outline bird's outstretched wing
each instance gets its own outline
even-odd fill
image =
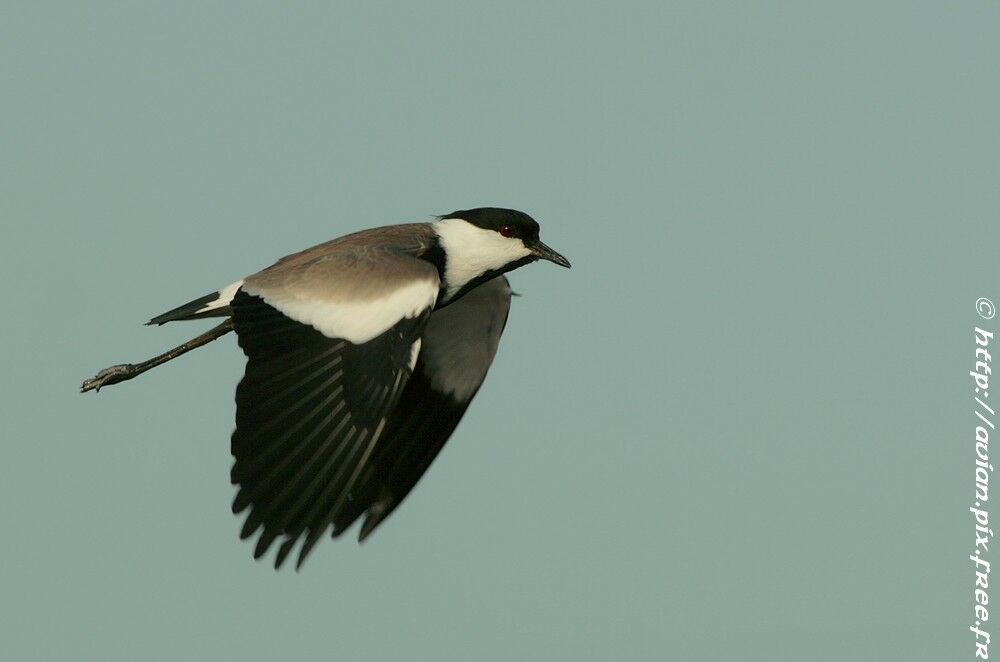
[[[280,535],[283,539],[274,564],[279,568],[300,537],[304,539],[298,558],[299,566],[329,525],[345,510],[353,509],[352,489],[374,459],[380,436],[410,377],[420,351],[421,336],[440,289],[436,267],[401,251],[347,242],[286,258],[272,267],[246,279],[231,301],[233,325],[248,362],[236,394],[236,428],[232,436],[232,482],[240,487],[232,508],[237,513],[250,508],[240,536],[247,538],[262,528],[253,554],[262,556]]]
[[[343,509],[335,520],[333,535],[339,535],[361,515],[366,514],[358,539],[363,540],[400,504],[427,469],[456,427],[483,381],[496,352],[509,312],[511,293],[507,279],[501,276],[484,283],[453,303],[432,313],[423,331],[420,355],[412,375],[388,421],[375,451],[375,456],[353,488],[353,508]]]

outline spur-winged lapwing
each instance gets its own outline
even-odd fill
[[[231,438],[233,484],[239,487],[232,507],[235,514],[250,508],[240,535],[245,539],[260,530],[254,553],[259,559],[279,537],[283,538],[274,563],[279,568],[298,540],[304,538],[298,557],[299,566],[328,528],[337,537],[364,514],[358,540],[364,540],[406,497],[452,433],[481,384],[492,361],[508,315],[512,292],[504,273],[541,258],[569,268],[570,262],[540,241],[538,223],[523,212],[495,207],[452,212],[434,222],[387,226],[351,234],[285,257],[270,267],[217,291],[151,319],[149,325],[221,316],[225,321],[202,335],[144,363],[111,366],[82,384],[82,392],[125,381],[234,330],[248,362],[236,392],[236,427]]]

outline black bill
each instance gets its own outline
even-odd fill
[[[570,262],[563,256],[540,241],[530,246],[531,251],[538,259],[542,259],[550,261],[560,266],[567,268],[571,267]]]

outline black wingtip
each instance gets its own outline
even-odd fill
[[[382,520],[382,517],[369,512],[364,521],[359,531],[358,540],[359,544],[363,543],[371,534]]]
[[[244,540],[252,536],[256,532],[260,525],[260,522],[255,520],[252,511],[245,521],[240,532],[240,538]]]
[[[311,531],[301,547],[295,567],[296,571],[300,570],[304,562],[318,541],[322,538],[325,528],[324,526],[322,529],[318,529]]]
[[[290,538],[284,542],[279,549],[274,562],[274,566],[275,570],[280,570],[284,562],[294,546],[294,545],[298,538]],[[296,571],[301,564],[301,560],[300,559],[300,563],[296,567]]]

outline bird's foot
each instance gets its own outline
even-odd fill
[[[118,364],[104,369],[100,371],[93,377],[84,381],[81,386],[81,393],[93,390],[99,391],[102,387],[122,382],[134,377],[137,373],[135,364]]]

